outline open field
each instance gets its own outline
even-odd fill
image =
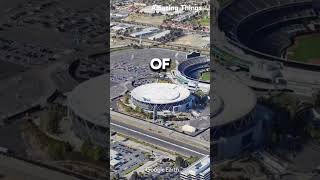
[[[320,34],[313,34],[311,35],[307,35],[301,36],[296,38],[293,46],[288,48],[287,53],[287,55],[288,59],[297,61],[305,63],[309,63],[320,64],[320,53],[319,49],[320,45]]]
[[[201,26],[210,26],[210,16],[204,15],[206,16],[204,16],[200,19],[198,21]]]
[[[137,22],[137,23],[150,24],[156,26],[160,26],[166,18],[165,16],[154,16],[139,14],[134,14],[129,15],[127,18],[123,19],[126,21]]]
[[[203,74],[202,72],[200,79],[204,81],[210,81],[210,72],[204,72]]]
[[[188,34],[186,35],[181,37],[174,41],[173,44],[185,45],[190,46],[199,47],[203,47],[209,44],[210,42],[209,38],[203,37],[202,35],[196,34]]]

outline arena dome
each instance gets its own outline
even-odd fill
[[[165,110],[176,111],[184,111],[190,108],[192,99],[190,95],[191,95],[190,91],[186,88],[182,86],[174,84],[166,83],[153,83],[149,84],[142,85],[136,88],[131,91],[131,98],[134,105],[150,111],[154,110],[154,107],[157,106],[157,110],[161,111]]]

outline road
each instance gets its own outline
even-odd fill
[[[15,179],[36,180],[54,180],[58,179],[73,180],[79,180],[79,178],[56,171],[40,166],[39,166],[23,161],[10,157],[0,154],[0,178],[1,180],[3,175],[4,179]]]
[[[193,146],[182,142],[177,141],[173,139],[162,136],[133,126],[116,121],[111,121],[110,126],[112,130],[143,141],[163,148],[166,149],[189,156],[197,156],[199,157],[210,154],[210,152]]]

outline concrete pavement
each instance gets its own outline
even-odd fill
[[[201,156],[210,154],[210,151],[197,147],[196,147],[192,144],[190,144],[178,141],[172,138],[170,138],[151,132],[147,130],[141,129],[131,125],[116,121],[112,121],[110,124],[112,129],[115,131],[122,133],[130,137],[134,137],[135,138],[143,141],[163,148],[168,149],[174,152],[180,153],[184,155],[191,156]]]

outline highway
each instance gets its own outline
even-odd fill
[[[210,152],[179,141],[156,134],[133,126],[116,121],[111,120],[110,126],[112,130],[140,140],[157,146],[162,147],[165,149],[185,155],[190,156],[195,156],[199,157],[210,154]]]
[[[13,179],[46,180],[55,180],[59,179],[74,180],[88,179],[89,180],[88,178],[83,178],[75,177],[74,175],[70,174],[66,174],[56,170],[48,168],[45,166],[38,164],[36,164],[25,161],[8,156],[1,153],[0,154],[0,179]]]

